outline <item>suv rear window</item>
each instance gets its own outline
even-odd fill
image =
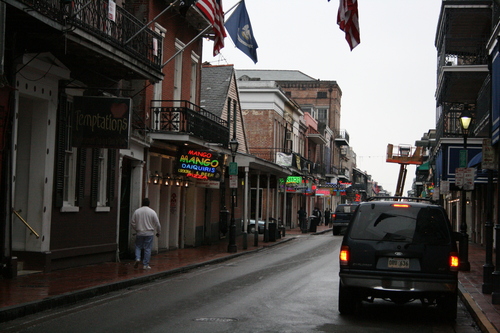
[[[336,212],[339,213],[349,213],[354,212],[357,206],[358,205],[339,205],[338,207],[337,205]]]
[[[351,238],[363,240],[407,242],[418,244],[442,245],[450,243],[450,235],[447,226],[447,219],[442,210],[435,208],[418,206],[414,207],[410,204],[406,205],[384,205],[368,204],[360,206],[358,212],[352,225]]]

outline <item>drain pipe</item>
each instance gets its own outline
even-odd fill
[[[7,182],[10,178],[10,164],[5,149],[0,155],[0,167],[1,173],[0,190],[4,193],[8,193],[3,200],[0,200],[1,207],[0,208],[0,224],[2,229],[0,232],[1,241],[0,239],[1,252],[0,265],[0,275],[7,278],[11,278],[13,274],[12,259],[12,231],[11,233],[12,218],[10,213],[11,201],[11,192]],[[5,31],[5,18],[6,4],[2,1],[0,4],[0,88],[4,87],[5,83],[4,75]],[[7,143],[5,143],[5,147],[7,147]]]
[[[0,30],[0,75],[3,81],[4,73],[5,45],[5,30],[6,22],[5,24],[6,14],[6,5],[4,1],[0,2],[0,25],[1,23]],[[4,82],[0,82],[0,87],[2,87],[3,83]]]

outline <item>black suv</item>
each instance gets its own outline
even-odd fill
[[[448,319],[455,320],[457,311],[457,277],[459,266],[456,242],[458,233],[452,231],[446,212],[441,206],[428,203],[408,201],[395,201],[403,198],[393,199],[389,201],[371,201],[360,203],[344,236],[340,252],[340,279],[338,305],[340,314],[353,314],[364,301],[371,302],[378,297],[401,305],[419,299],[423,305],[437,305]]]
[[[336,208],[334,213],[333,213],[331,218],[333,229],[333,235],[340,235],[343,229],[346,229],[350,222],[356,208],[357,208],[358,204],[339,204]]]

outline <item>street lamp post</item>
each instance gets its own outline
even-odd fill
[[[461,240],[459,244],[460,264],[460,270],[465,271],[470,271],[470,263],[468,259],[468,246],[469,238],[467,232],[466,209],[466,189],[462,186],[461,197],[461,225],[460,223]],[[460,124],[462,128],[463,132],[463,137],[464,139],[463,144],[465,153],[465,164],[468,160],[467,155],[467,139],[469,127],[472,120],[472,116],[468,110],[465,110],[460,117]],[[463,166],[467,168],[467,165]]]
[[[488,169],[488,173],[487,196],[487,201],[485,229],[486,249],[485,263],[483,266],[483,279],[482,292],[487,294],[491,294],[493,290],[493,278],[492,274],[494,270],[495,266],[493,264],[493,198],[494,194],[493,189],[493,170]]]
[[[237,253],[236,238],[236,226],[234,214],[235,210],[235,205],[237,186],[237,180],[235,188],[231,183],[231,222],[229,230],[229,236],[228,253]],[[237,165],[235,165],[235,159],[236,153],[238,149],[239,143],[235,136],[229,141],[229,146],[232,156],[233,170],[236,169],[236,175],[232,175],[230,171],[230,177],[238,177],[237,172]]]

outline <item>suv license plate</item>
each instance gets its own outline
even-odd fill
[[[408,258],[388,258],[388,267],[391,268],[400,268],[407,269],[410,267]]]

